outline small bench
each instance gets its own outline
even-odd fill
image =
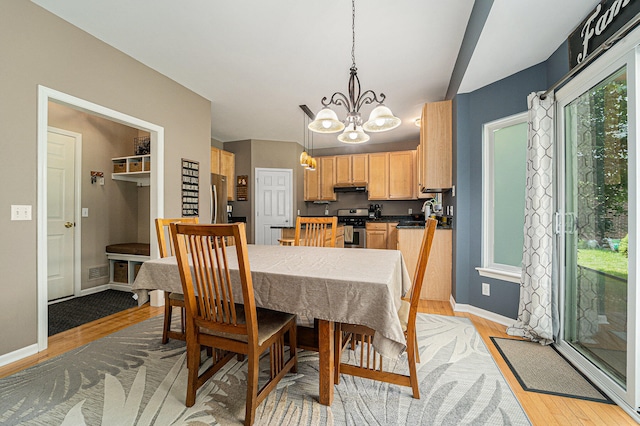
[[[141,264],[145,261],[150,259],[150,244],[146,243],[121,243],[106,246],[106,254],[109,261],[109,272],[110,284],[127,284],[129,287],[134,281]]]

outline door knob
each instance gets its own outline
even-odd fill
[[[70,228],[74,226],[74,223],[72,222],[65,222],[64,226],[67,228]]]

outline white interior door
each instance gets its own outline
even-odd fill
[[[75,205],[75,148],[76,140],[74,136],[52,131],[48,131],[47,156],[47,227],[48,231],[47,240],[48,260],[47,264],[48,278],[48,301],[74,295],[74,246],[76,217],[74,209]]]
[[[281,228],[271,228],[274,226],[283,227],[292,226],[292,169],[264,169],[256,168],[256,206],[255,229],[255,244],[273,245],[277,245],[281,234]]]

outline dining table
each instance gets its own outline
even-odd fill
[[[334,326],[335,322],[364,325],[375,330],[373,342],[375,350],[386,358],[397,359],[404,351],[407,345],[398,314],[402,299],[412,284],[400,250],[258,245],[249,244],[247,248],[256,304],[259,307],[298,315],[305,318],[314,318],[318,320],[319,382],[319,403],[331,406],[334,389]],[[149,292],[155,290],[183,293],[176,256],[144,261],[132,286],[141,306],[149,300]],[[237,302],[242,300],[239,274],[233,275],[238,268],[235,250],[228,250],[229,269],[232,273],[233,292]]]

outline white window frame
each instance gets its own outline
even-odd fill
[[[482,250],[482,266],[477,268],[479,275],[519,284],[523,268],[494,262],[494,166],[495,132],[504,128],[528,122],[528,115],[527,111],[483,124],[483,178],[482,239],[483,243]]]

